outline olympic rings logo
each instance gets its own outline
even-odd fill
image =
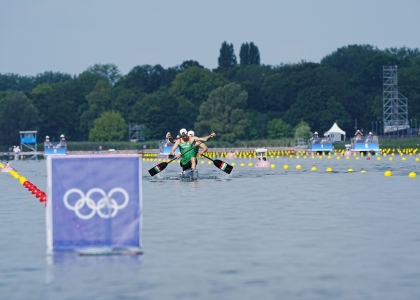
[[[119,211],[127,206],[129,201],[129,195],[124,189],[120,188],[115,188],[111,190],[108,194],[103,190],[99,188],[94,188],[88,191],[86,195],[80,190],[75,188],[72,188],[65,193],[63,199],[64,205],[70,210],[74,211],[76,215],[80,218],[85,220],[90,219],[97,213],[100,217],[106,219],[115,217]],[[69,196],[74,193],[79,195],[81,197],[74,203],[73,207],[69,202]],[[124,201],[120,206],[114,198],[114,194],[119,193],[124,196]],[[92,211],[87,214],[83,214],[79,211],[86,205]],[[92,194],[96,194],[94,193],[100,194],[101,197],[97,203],[91,198]]]

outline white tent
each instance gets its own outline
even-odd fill
[[[342,135],[344,135],[344,139],[345,141],[345,137],[346,133],[342,129],[341,130],[335,122],[332,127],[326,132],[324,133],[328,135],[333,142],[337,142],[342,140]]]

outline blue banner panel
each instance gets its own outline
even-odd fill
[[[55,148],[49,147],[51,148],[45,148],[44,151],[44,155],[66,155],[67,153],[67,148],[63,147],[64,148],[59,148],[53,147]]]
[[[141,159],[138,155],[86,156],[69,155],[65,156],[53,156],[47,156],[48,180],[47,205],[47,245],[49,251],[64,250],[71,250],[87,248],[116,248],[141,247],[141,206],[142,202],[141,191]]]

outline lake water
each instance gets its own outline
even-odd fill
[[[162,178],[151,178],[146,171],[158,162],[143,162],[143,256],[110,256],[46,255],[45,207],[9,174],[0,173],[1,208],[0,213],[0,299],[420,299],[420,219],[419,178],[409,178],[407,173],[420,171],[414,156],[407,156],[404,162],[399,155],[389,162],[388,156],[379,161],[375,157],[355,159],[283,158],[268,160],[278,166],[273,169],[258,169],[238,166],[242,162],[246,164],[254,160],[223,160],[236,163],[232,175],[227,177],[211,164],[199,165],[200,181],[186,183],[175,179],[180,171],[177,163],[169,164]],[[17,161],[12,163],[20,174],[45,191],[47,184],[45,161]],[[383,177],[386,170],[392,171],[393,177]],[[333,173],[324,172],[327,167],[332,167]],[[284,170],[282,165],[288,165],[290,170]],[[310,171],[314,165],[318,171]],[[347,172],[351,167],[356,172]],[[296,165],[303,168],[296,171]]]

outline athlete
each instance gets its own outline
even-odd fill
[[[194,136],[188,136],[188,131],[184,128],[180,130],[180,135],[181,135],[180,139],[176,140],[171,150],[170,155],[175,155],[175,151],[179,146],[180,154],[176,154],[176,158],[181,158],[180,165],[184,171],[190,168],[193,172],[196,168],[197,160],[196,158],[197,154],[203,154],[208,149],[201,149],[201,152],[199,153],[199,147],[200,143],[207,141],[209,138],[217,136],[213,133],[207,137],[202,137],[202,138]]]

